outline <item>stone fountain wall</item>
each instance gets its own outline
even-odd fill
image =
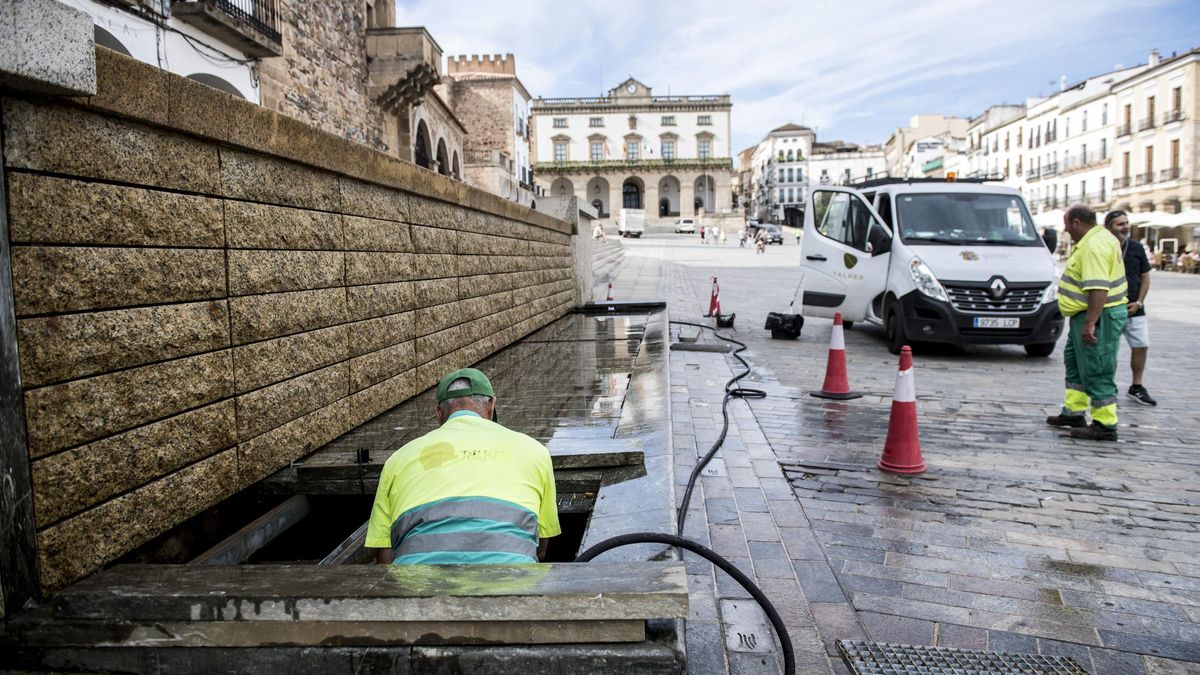
[[[54,591],[104,565],[433,384],[445,371],[473,363],[568,312],[577,295],[572,280],[572,226],[189,80],[99,48],[97,52],[98,95],[66,100],[2,95],[3,150],[17,343],[41,590]]]

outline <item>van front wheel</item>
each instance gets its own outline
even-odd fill
[[[1024,345],[1024,348],[1028,356],[1033,357],[1048,357],[1053,353],[1056,346],[1056,342],[1051,342],[1047,343],[1037,343]]]
[[[889,352],[893,354],[899,354],[902,348],[907,342],[907,338],[902,320],[900,316],[895,303],[890,303],[885,322],[885,330],[887,345]]]

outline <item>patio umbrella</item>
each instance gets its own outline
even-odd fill
[[[1200,209],[1189,209],[1179,213],[1171,214],[1166,218],[1157,220],[1154,222],[1167,222],[1174,226],[1200,226]]]
[[[1161,216],[1162,212],[1154,212],[1144,212],[1128,213],[1127,218],[1132,225],[1138,225],[1149,222],[1155,218],[1155,216]]]
[[[1040,227],[1049,227],[1058,229],[1062,229],[1064,211],[1061,209],[1055,209],[1050,211],[1045,211],[1034,216],[1033,220],[1036,225]]]

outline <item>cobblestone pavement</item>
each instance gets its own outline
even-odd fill
[[[885,474],[874,468],[885,435],[897,363],[874,326],[857,326],[846,334],[850,381],[865,397],[841,403],[807,396],[821,385],[831,322],[810,318],[799,341],[775,341],[761,328],[767,311],[785,311],[796,285],[799,250],[792,234],[762,255],[735,245],[705,246],[687,235],[656,235],[626,243],[626,259],[613,287],[618,300],[647,298],[653,289],[669,299],[672,320],[697,320],[707,307],[711,275],[720,277],[722,309],[739,314],[733,336],[748,343],[755,374],[742,383],[769,391],[766,399],[732,402],[729,439],[703,476],[692,502],[686,533],[734,561],[769,593],[789,626],[801,673],[844,672],[832,642],[844,638],[1071,656],[1092,673],[1200,673],[1200,417],[1194,412],[1200,401],[1187,368],[1200,326],[1200,278],[1156,272],[1148,303],[1153,341],[1146,383],[1161,405],[1149,409],[1122,398],[1120,443],[1079,442],[1043,425],[1043,416],[1056,410],[1062,393],[1061,351],[1047,359],[1027,358],[1019,347],[918,348],[915,354],[919,422],[927,472],[918,478]],[[690,672],[768,673],[779,667],[773,639],[748,595],[705,563],[686,555],[693,604],[688,636]],[[673,424],[677,481],[681,484],[720,432],[722,386],[739,365],[727,355],[674,350],[671,357]],[[1124,350],[1118,380],[1124,390],[1130,379]]]

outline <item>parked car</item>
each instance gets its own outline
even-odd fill
[[[783,233],[779,226],[772,224],[768,224],[760,226],[766,230],[766,243],[769,244],[776,243],[782,245],[783,243]]]
[[[674,233],[696,233],[696,228],[694,219],[688,218],[681,218],[676,223],[674,229]]]

